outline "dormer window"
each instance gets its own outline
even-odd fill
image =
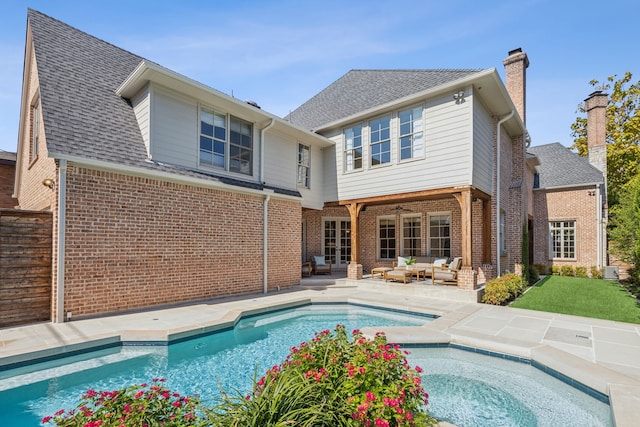
[[[219,113],[204,107],[200,111],[199,158],[200,166],[222,168],[229,171],[251,175],[253,172],[252,168],[253,160],[253,128],[251,124],[235,117]]]

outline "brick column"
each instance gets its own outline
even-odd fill
[[[363,278],[363,268],[362,264],[356,263],[351,263],[348,265],[347,274],[347,278],[353,280],[359,280]]]
[[[514,274],[516,274],[518,276],[522,277],[524,272],[524,265],[520,263],[516,263],[514,266]]]
[[[472,267],[468,266],[463,266],[458,272],[458,288],[466,290],[473,290],[477,289],[477,274]]]

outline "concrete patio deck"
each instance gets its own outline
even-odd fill
[[[256,314],[274,309],[310,303],[346,302],[432,314],[441,317],[421,327],[393,327],[383,328],[389,340],[397,343],[454,344],[531,359],[592,389],[609,396],[614,422],[617,427],[637,426],[640,415],[640,325],[479,304],[474,292],[462,291],[450,286],[432,286],[429,282],[387,283],[380,279],[347,280],[338,273],[331,276],[315,276],[303,279],[300,286],[287,291],[215,300],[154,310],[68,322],[63,324],[43,323],[0,330],[0,369],[42,358],[117,342],[164,342],[230,327],[244,314]],[[364,327],[365,334],[375,332]]]

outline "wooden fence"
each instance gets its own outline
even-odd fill
[[[48,212],[37,212],[6,209],[0,209],[0,327],[11,326],[50,320],[51,306],[52,236],[52,214]]]

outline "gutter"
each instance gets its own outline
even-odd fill
[[[499,120],[497,124],[496,137],[496,205],[495,222],[498,235],[496,250],[496,255],[497,277],[501,277],[501,264],[500,259],[501,255],[500,248],[501,243],[500,232],[500,213],[501,205],[500,200],[501,194],[500,190],[501,184],[500,180],[501,178],[501,162],[500,158],[501,146],[501,125],[515,115],[515,109],[512,109],[508,115]]]
[[[59,165],[58,188],[58,207],[57,250],[57,279],[56,302],[56,316],[55,323],[64,323],[64,305],[65,253],[66,208],[66,184],[67,160],[61,159]],[[68,314],[70,318],[71,313]]]

